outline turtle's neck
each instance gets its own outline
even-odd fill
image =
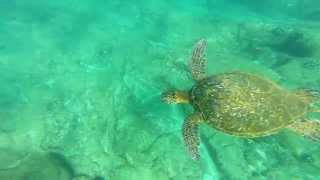
[[[179,90],[175,92],[177,97],[177,103],[189,103],[189,93],[186,91],[181,91]]]

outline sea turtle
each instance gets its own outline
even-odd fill
[[[316,140],[320,140],[320,121],[307,119],[305,117],[307,113],[317,111],[312,105],[319,97],[317,91],[305,90],[288,90],[267,79],[257,75],[244,72],[231,72],[218,74],[210,76],[205,76],[205,69],[206,65],[205,52],[207,44],[205,40],[201,39],[195,45],[192,56],[190,60],[190,72],[196,84],[189,91],[171,90],[164,92],[161,96],[162,101],[170,104],[175,103],[190,103],[194,109],[194,113],[184,120],[183,127],[183,138],[188,151],[194,160],[198,160],[200,156],[199,151],[200,137],[199,139],[198,128],[199,123],[204,122],[210,126],[227,134],[248,138],[252,138],[271,135],[285,129],[289,129],[302,135]]]

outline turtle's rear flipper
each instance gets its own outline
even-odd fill
[[[195,46],[193,50],[192,56],[190,60],[190,64],[189,64],[191,72],[193,79],[197,81],[205,77],[205,72],[206,64],[205,53],[207,45],[207,44],[205,39],[200,39],[195,45]]]
[[[300,121],[293,124],[289,126],[289,130],[290,129],[306,137],[316,141],[320,141],[320,121],[318,120],[303,120],[305,121]]]
[[[183,127],[183,136],[186,147],[191,156],[191,157],[193,160],[197,160],[200,158],[199,149],[200,140],[198,130],[198,125],[201,120],[201,116],[199,114],[195,113],[187,118],[184,122]]]
[[[296,92],[297,96],[298,95],[306,101],[310,103],[315,103],[313,102],[319,101],[320,97],[320,91],[311,89],[298,89]]]

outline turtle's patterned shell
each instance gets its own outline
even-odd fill
[[[287,90],[283,89],[274,83],[261,77],[250,74],[238,72],[234,72],[211,76],[200,81],[190,90],[191,102],[195,109],[202,113],[204,121],[213,127],[230,134],[246,137],[253,137],[269,135],[293,123],[303,117],[307,111],[308,105],[301,97],[294,93]]]

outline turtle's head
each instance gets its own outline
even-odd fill
[[[189,95],[187,91],[174,90],[171,90],[167,91],[163,93],[162,92],[161,99],[162,101],[169,104],[188,103],[189,103]]]

